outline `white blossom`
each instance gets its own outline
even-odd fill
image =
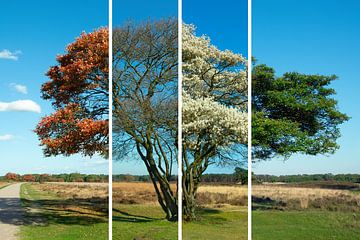
[[[182,111],[183,125],[183,134],[184,144],[189,151],[197,151],[204,142],[206,142],[220,148],[226,148],[235,144],[246,144],[247,140],[247,72],[246,59],[240,54],[236,54],[229,50],[222,51],[210,43],[210,38],[206,36],[195,36],[195,27],[192,25],[183,25],[183,39],[182,43],[183,65],[183,107]]]

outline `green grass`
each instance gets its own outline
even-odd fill
[[[176,222],[170,222],[164,219],[164,214],[159,206],[155,205],[137,204],[114,204],[113,219],[113,240],[135,240],[133,239],[141,240],[172,240],[177,239],[177,232],[178,226]]]
[[[359,239],[360,233],[360,213],[323,211],[308,210],[300,211],[278,211],[274,210],[262,211],[252,211],[252,217],[253,221],[252,226],[253,240],[267,240],[271,239],[282,240],[302,240],[306,239],[317,240],[351,240]]]
[[[100,213],[93,209],[92,203],[86,199],[80,200],[68,200],[58,197],[55,193],[36,190],[32,184],[23,184],[21,187],[21,191],[22,205],[26,208],[25,225],[20,228],[20,238],[25,240],[29,239],[46,240],[65,240],[98,239],[96,240],[108,239],[108,221],[106,217],[106,213]]]
[[[113,214],[113,239],[116,240],[173,240],[177,239],[178,224],[175,222],[170,222],[164,219],[164,214],[159,206],[155,205],[137,204],[115,204]],[[198,220],[190,223],[183,223],[183,240],[200,240],[204,239],[209,240],[228,240],[247,239],[247,211],[246,207],[230,207],[232,208],[214,209],[203,209],[198,211]]]
[[[218,209],[209,208],[203,209],[198,211],[198,220],[193,222],[186,223],[185,221],[183,224],[183,240],[194,240],[198,239],[215,240],[221,239],[222,240],[238,240],[247,239],[247,207],[227,207]]]

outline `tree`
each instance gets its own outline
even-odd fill
[[[19,179],[19,175],[15,173],[10,173],[10,172],[5,175],[6,180],[11,181],[18,181]]]
[[[38,180],[39,183],[43,183],[47,181],[49,181],[50,177],[48,174],[40,174]]]
[[[30,182],[35,182],[36,181],[36,177],[31,174],[26,174],[22,177],[23,181]]]
[[[85,182],[100,182],[100,176],[92,174],[88,175],[85,177]]]
[[[338,110],[337,101],[332,97],[336,93],[334,89],[329,86],[336,76],[312,75],[302,74],[295,72],[289,72],[280,77],[276,77],[274,69],[263,64],[254,66],[252,73],[252,104],[253,108],[252,121],[252,136],[253,158],[258,160],[265,159],[270,159],[276,156],[288,158],[292,154],[297,153],[313,155],[322,154],[332,154],[339,147],[336,142],[337,138],[340,137],[339,125],[348,120],[350,118]]]
[[[186,221],[195,219],[196,192],[202,175],[211,164],[223,165],[233,163],[237,163],[245,159],[242,155],[247,143],[247,73],[246,60],[242,55],[233,53],[229,50],[222,51],[210,44],[210,39],[205,36],[199,37],[195,35],[195,27],[191,25],[183,25],[183,47],[182,51],[183,59],[183,107],[182,111],[183,127],[183,147],[182,166],[183,177],[182,181],[183,197],[183,214]]]
[[[57,155],[61,154],[66,155],[81,153],[90,157],[96,153],[106,156],[108,151],[108,114],[109,108],[108,101],[109,97],[108,92],[108,86],[109,82],[108,75],[108,38],[109,34],[107,28],[101,28],[91,33],[84,33],[66,48],[67,54],[57,56],[58,65],[52,66],[46,74],[51,80],[43,84],[41,90],[43,99],[51,101],[56,112],[41,119],[37,126],[35,131],[40,139],[40,143],[44,148],[44,152],[45,156]]]
[[[84,175],[79,173],[73,173],[69,174],[69,176],[68,181],[71,182],[84,182]]]
[[[174,163],[177,158],[177,137],[177,67],[178,63],[177,58],[177,22],[174,18],[160,21],[149,22],[138,25],[130,23],[113,31],[113,116],[114,154],[119,160],[130,154],[142,160],[148,172],[158,198],[159,203],[166,214],[167,220],[176,221],[178,209],[176,192],[171,187],[170,182]]]
[[[242,184],[247,184],[248,182],[248,170],[243,168],[237,167],[236,166],[234,174],[235,176],[236,181]]]

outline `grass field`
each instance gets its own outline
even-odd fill
[[[219,208],[210,207],[212,208],[203,208],[198,210],[198,221],[188,223],[184,222],[183,225],[183,239],[186,240],[200,239],[213,240],[221,239],[222,240],[238,240],[247,239],[247,207],[233,206],[223,206]]]
[[[75,184],[67,183],[57,184],[45,183],[47,184],[26,183],[21,186],[21,193],[22,203],[26,210],[25,219],[26,225],[21,227],[20,232],[21,239],[53,240],[104,239],[108,239],[108,226],[107,185]]]
[[[133,182],[125,183],[113,183],[113,199],[114,204],[113,213],[113,239],[120,240],[131,240],[135,239],[148,240],[170,240],[177,239],[177,231],[178,227],[177,223],[169,222],[164,219],[164,214],[159,206],[154,192],[153,187],[150,183],[141,183]],[[198,200],[199,205],[198,212],[198,221],[183,224],[183,239],[205,239],[209,240],[216,239],[247,239],[247,191],[246,187],[236,186],[227,186],[206,185],[199,187]],[[171,186],[176,189],[175,183]]]
[[[286,184],[276,185],[253,185],[253,194],[252,231],[254,240],[272,239],[285,240],[290,239],[294,240],[301,239],[323,240],[331,239],[346,240],[359,239],[360,233],[360,196],[356,188],[347,188],[341,189],[340,184],[310,184],[295,184],[290,185]]]

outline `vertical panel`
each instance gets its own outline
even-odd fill
[[[360,166],[353,153],[358,146],[355,134],[358,129],[358,111],[352,106],[358,99],[357,91],[359,71],[355,64],[360,50],[356,40],[359,36],[359,2],[349,0],[346,5],[336,1],[303,1],[298,3],[278,0],[272,1],[253,0],[253,54],[257,60],[253,67],[252,75],[253,95],[253,134],[252,138],[254,167],[253,202],[253,239],[356,239],[359,235],[359,220],[352,214],[360,209],[350,202],[359,200],[355,191],[359,189],[358,182]]]
[[[178,233],[178,211],[177,182],[178,166],[177,162],[178,106],[178,37],[177,0],[168,1],[156,0],[138,2],[114,0],[113,5],[113,239],[177,239]]]
[[[247,169],[248,119],[248,89],[247,68],[248,10],[247,1],[222,1],[221,3],[183,0],[183,7],[182,66],[183,82],[183,109],[182,113],[183,147],[182,185],[183,197],[183,239],[247,239],[247,215],[248,193],[247,187],[248,173]]]
[[[16,239],[18,235],[25,239],[107,239],[108,235],[108,183],[108,116],[109,112],[108,97],[108,1],[93,0],[89,1],[39,1],[10,1],[2,2],[0,52],[1,85],[0,94],[0,149],[1,153],[0,182],[0,223],[1,239]]]

